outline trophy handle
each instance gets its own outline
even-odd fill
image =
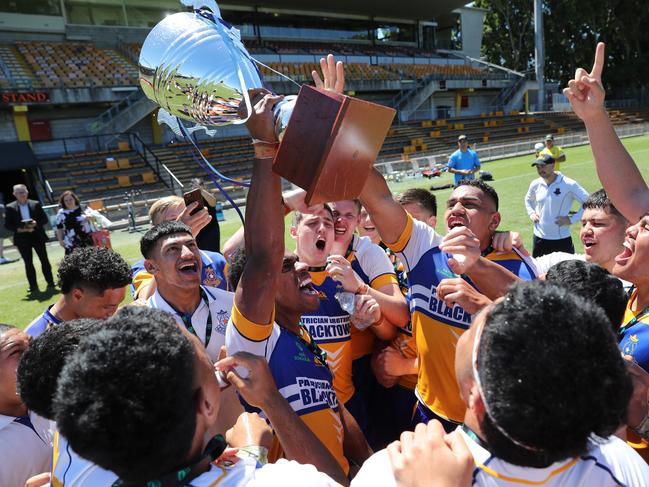
[[[179,0],[184,5],[190,7],[194,10],[199,10],[204,7],[206,7],[211,10],[215,17],[221,18],[220,10],[218,6],[214,0]]]

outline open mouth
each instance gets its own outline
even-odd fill
[[[313,286],[310,276],[308,276],[301,280],[299,284],[299,289],[302,294],[309,296],[317,296],[318,294],[317,290]]]
[[[347,228],[345,227],[339,226],[335,226],[334,229],[334,234],[337,236],[342,236],[346,234]]]
[[[458,227],[462,227],[466,226],[466,224],[464,220],[460,218],[450,218],[448,221],[448,226],[449,230],[451,230]]]
[[[372,232],[376,231],[376,227],[372,226],[365,226],[363,227],[364,231],[368,232]]]
[[[326,240],[320,238],[316,241],[315,245],[318,250],[323,251],[325,250],[326,244]]]
[[[585,249],[589,249],[596,245],[596,243],[594,240],[590,239],[585,239],[581,241]]]
[[[619,254],[615,258],[615,262],[620,265],[625,265],[632,256],[634,251],[633,245],[627,241],[623,242],[624,250]]]
[[[178,269],[181,273],[188,274],[193,274],[197,273],[198,269],[198,264],[194,261],[190,261],[192,262],[186,262],[179,265]]]

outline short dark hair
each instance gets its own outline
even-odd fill
[[[228,271],[227,276],[229,289],[233,292],[235,292],[246,264],[247,258],[245,248],[239,246],[232,254],[228,266]]]
[[[583,209],[601,209],[610,213],[625,220],[626,222],[626,219],[617,209],[610,200],[605,190],[604,189],[600,189],[589,195],[589,196],[582,206]]]
[[[80,200],[76,194],[70,190],[65,190],[61,195],[58,201],[61,209],[67,209],[65,205],[64,200],[66,196],[71,195],[75,201],[76,205],[80,205]]]
[[[479,189],[488,197],[492,200],[495,206],[497,212],[499,208],[499,198],[497,193],[495,189],[491,186],[480,179],[474,179],[472,180],[462,180],[457,184],[456,188],[462,186],[468,186],[475,187]]]
[[[195,406],[195,357],[193,345],[182,333],[172,316],[162,311],[145,307],[126,307],[108,320],[118,326],[99,329],[81,340],[77,350],[70,356],[60,375],[53,406],[56,421],[60,431],[75,452],[102,467],[114,472],[125,481],[140,482],[149,480],[160,474],[160,468],[172,468],[184,459],[191,447],[196,427]]]
[[[99,292],[109,289],[121,288],[131,283],[131,267],[120,255],[111,249],[91,247],[82,247],[65,256],[59,264],[58,273],[58,283],[62,293],[66,294],[75,288],[91,288]]]
[[[61,323],[47,330],[32,342],[22,355],[17,371],[18,391],[28,409],[48,419],[53,419],[52,403],[56,390],[59,375],[69,356],[77,347],[81,338],[88,335],[104,322],[100,320],[84,318]]]
[[[418,204],[433,216],[437,216],[437,204],[435,195],[427,189],[421,188],[410,188],[397,196],[396,200],[400,205],[411,204]]]
[[[141,239],[140,244],[140,249],[142,254],[145,259],[149,259],[154,248],[159,240],[170,235],[184,233],[192,235],[190,227],[179,221],[166,221],[154,226],[145,233]]]
[[[613,331],[617,332],[622,322],[627,304],[627,295],[620,280],[611,274],[605,269],[594,263],[572,259],[555,264],[546,272],[546,280],[555,283],[584,298],[592,301],[603,309],[610,321]]]
[[[294,211],[294,214],[292,220],[292,225],[293,227],[297,227],[297,226],[304,217],[303,213],[298,211]],[[323,206],[324,206],[324,210],[328,212],[332,218],[333,220],[333,211],[330,205],[325,203]]]
[[[483,386],[483,398],[490,414],[485,414],[482,426],[486,441],[494,455],[503,460],[518,465],[532,467],[546,467],[554,462],[582,455],[587,451],[589,438],[594,435],[604,438],[610,436],[626,419],[626,412],[632,389],[632,384],[608,320],[601,308],[557,285],[544,281],[516,283],[501,302],[497,303],[487,315],[478,351],[478,370]],[[524,448],[511,441],[508,436],[530,448]],[[508,433],[503,435],[498,427]]]

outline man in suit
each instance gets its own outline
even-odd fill
[[[25,270],[29,284],[29,293],[39,292],[33,261],[32,249],[35,250],[41,263],[42,271],[49,289],[55,287],[50,263],[48,259],[46,248],[47,237],[44,230],[44,225],[48,223],[48,218],[39,202],[28,198],[28,188],[22,184],[18,184],[13,187],[13,194],[16,200],[6,206],[5,227],[14,233],[14,242],[24,262]]]

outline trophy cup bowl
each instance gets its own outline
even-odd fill
[[[264,87],[261,74],[240,40],[238,31],[221,19],[216,4],[211,11],[205,9],[169,15],[152,29],[142,47],[139,60],[140,84],[146,96],[172,115],[180,119],[211,127],[245,123],[252,109],[248,90]],[[393,109],[336,93],[321,91],[304,84],[298,96],[288,96],[275,106],[275,132],[280,145],[272,167],[275,172],[307,191],[306,201],[310,204],[354,198],[359,195],[386,136],[395,114]]]

